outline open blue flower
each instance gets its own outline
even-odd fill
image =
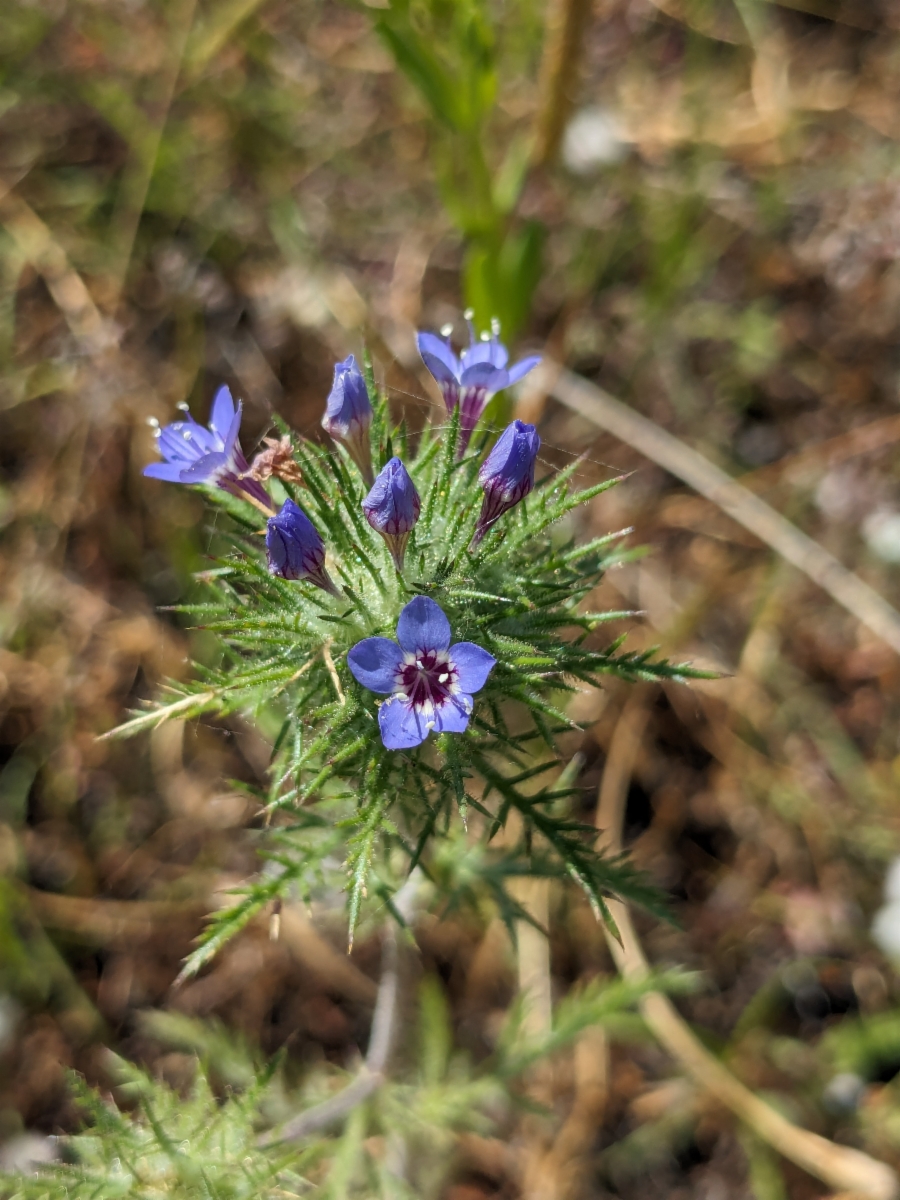
[[[477,339],[471,320],[467,314],[471,344],[457,357],[452,348],[448,327],[441,331],[441,336],[425,332],[417,333],[417,343],[423,362],[439,385],[449,414],[458,404],[460,408],[460,433],[459,454],[465,453],[473,431],[492,396],[522,379],[541,361],[539,356],[528,357],[508,368],[508,350],[499,340],[499,323],[492,323],[492,332]]]
[[[368,485],[372,484],[373,476],[369,430],[373,414],[365,380],[352,353],[347,359],[335,365],[333,385],[326,403],[326,411],[321,423],[324,429],[334,438],[343,442]]]
[[[427,596],[417,596],[404,607],[397,623],[397,643],[385,637],[370,637],[356,644],[348,653],[348,666],[358,682],[375,693],[390,695],[379,707],[379,725],[384,747],[393,750],[413,748],[423,742],[431,731],[461,733],[465,731],[474,706],[472,695],[483,687],[496,661],[492,655],[475,643],[459,642],[451,646],[451,631],[448,619],[438,604]]]
[[[484,498],[472,545],[477,545],[498,518],[521,501],[533,489],[536,458],[542,442],[534,426],[516,419],[504,430],[480,468],[479,479],[484,491]]]
[[[208,427],[201,426],[185,408],[185,418],[160,428],[155,421],[157,444],[164,461],[150,464],[144,468],[143,475],[171,482],[215,485],[235,495],[247,498],[269,510],[273,508],[271,499],[258,481],[248,476],[249,465],[241,449],[238,437],[242,414],[242,404],[235,406],[229,387],[221,386],[215,395]]]

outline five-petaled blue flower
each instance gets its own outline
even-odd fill
[[[534,425],[524,423],[516,419],[505,429],[479,470],[479,479],[484,491],[484,498],[472,545],[477,545],[497,519],[526,496],[533,489],[535,464],[541,441]]]
[[[499,324],[494,320],[491,334],[477,338],[468,312],[470,344],[457,358],[450,341],[450,327],[443,328],[440,336],[425,332],[417,333],[417,343],[422,359],[439,386],[449,414],[459,405],[460,415],[459,455],[464,453],[474,430],[492,395],[519,381],[541,361],[539,356],[529,357],[508,368],[508,350],[499,340]]]
[[[421,505],[419,495],[409,474],[399,457],[393,457],[379,473],[371,490],[361,504],[368,523],[385,539],[398,571],[402,571],[406,546],[410,533],[418,519]]]
[[[326,411],[321,423],[323,427],[332,437],[345,443],[348,451],[361,472],[367,484],[371,486],[373,478],[369,429],[372,419],[372,408],[364,377],[356,363],[355,357],[351,354],[347,359],[335,365],[333,385],[326,403]]]
[[[215,394],[208,427],[201,426],[185,409],[185,419],[156,429],[157,444],[164,461],[144,467],[144,475],[171,482],[215,485],[235,495],[247,498],[271,511],[273,507],[270,497],[258,481],[247,476],[249,466],[238,441],[242,412],[241,402],[235,407],[229,388],[223,385]]]
[[[268,519],[266,533],[266,546],[269,573],[288,580],[306,579],[336,597],[340,594],[325,569],[325,548],[321,537],[315,527],[300,507],[292,499],[287,499],[278,514]]]
[[[472,694],[483,687],[496,661],[492,655],[475,643],[461,642],[451,645],[451,631],[448,619],[438,604],[427,596],[416,596],[402,609],[397,626],[397,643],[385,637],[370,637],[356,644],[348,654],[348,665],[357,681],[373,692],[390,695],[379,707],[379,725],[384,747],[393,750],[413,748],[423,742],[431,731],[461,733],[465,731],[474,705]]]

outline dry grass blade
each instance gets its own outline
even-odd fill
[[[654,1036],[695,1080],[780,1154],[831,1187],[874,1200],[896,1200],[900,1194],[900,1181],[892,1168],[851,1147],[836,1144],[793,1123],[742,1084],[697,1038],[669,999],[659,992],[650,992],[640,1003],[641,1013]],[[610,853],[620,849],[626,797],[647,716],[646,698],[635,692],[620,717],[608,753],[606,769],[601,784],[595,823],[601,831],[600,840]],[[607,935],[608,947],[622,975],[634,980],[645,978],[650,968],[626,906],[612,899],[609,906],[621,935],[621,945]]]
[[[377,984],[367,976],[344,954],[334,948],[317,930],[312,923],[297,906],[288,905],[282,911],[280,917],[280,937],[290,953],[304,968],[318,978],[334,993],[366,1006],[374,1005],[377,997]]]
[[[809,578],[900,654],[900,614],[880,594],[842,565],[838,559],[749,490],[682,441],[593,384],[555,364],[545,362],[544,371],[555,372],[546,385],[547,391],[563,404],[626,443],[700,493]]]
[[[537,121],[537,137],[533,157],[536,165],[545,166],[555,159],[571,108],[580,60],[585,46],[585,36],[592,9],[590,0],[553,0],[548,8],[544,53],[541,66],[539,115]]]
[[[163,135],[180,75],[196,9],[196,0],[183,0],[176,10],[172,23],[169,60],[164,71],[160,73],[158,107],[155,121],[148,136],[135,140],[130,161],[124,173],[111,228],[111,238],[115,253],[113,300],[111,307],[114,312],[122,293],[133,253],[135,241],[156,165]]]
[[[742,476],[739,482],[753,491],[760,491],[783,482],[801,481],[812,472],[821,472],[854,458],[883,451],[900,440],[900,416],[890,415],[851,429],[825,441],[807,446],[796,453]]]
[[[212,15],[199,24],[189,39],[185,54],[185,73],[192,80],[198,77],[207,65],[223,48],[241,24],[250,19],[265,0],[227,0],[216,8]]]
[[[53,299],[74,335],[89,353],[96,353],[115,344],[116,337],[108,322],[102,317],[82,279],[72,266],[64,250],[48,227],[25,202],[0,179],[0,221],[19,247],[24,256],[42,276]]]
[[[28,887],[26,897],[43,926],[63,932],[77,940],[107,948],[127,949],[154,936],[167,936],[166,932],[174,922],[199,924],[209,907],[206,900],[183,902],[140,900],[116,900],[64,895]]]

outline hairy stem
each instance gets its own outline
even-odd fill
[[[382,969],[366,1058],[356,1078],[336,1096],[299,1114],[275,1132],[264,1135],[260,1140],[260,1145],[299,1140],[336,1125],[374,1094],[383,1082],[396,1037],[400,994],[401,960],[400,932],[394,918],[390,917],[386,925],[382,957]],[[425,877],[417,867],[393,898],[393,907],[406,925],[411,925],[424,902]]]

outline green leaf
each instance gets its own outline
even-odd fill
[[[393,55],[398,67],[421,95],[435,117],[449,129],[459,132],[464,126],[464,115],[453,79],[436,56],[409,25],[400,23],[392,14],[391,18],[383,18],[375,23],[375,29]]]

